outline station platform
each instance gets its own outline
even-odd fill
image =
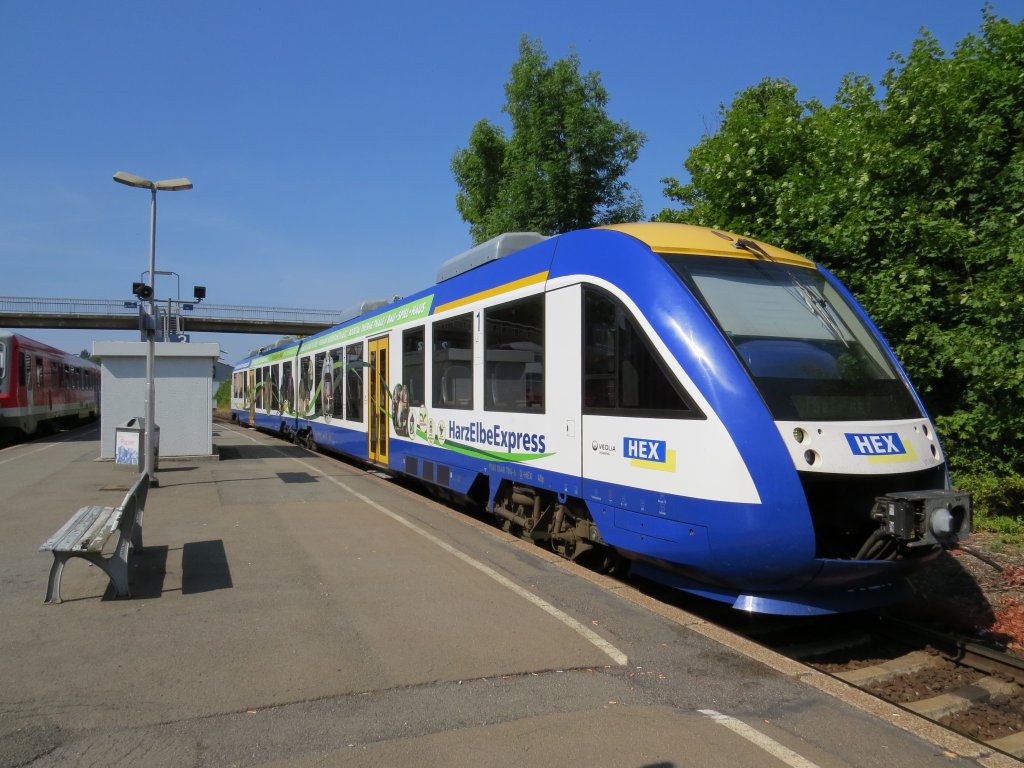
[[[37,548],[82,505],[116,505],[135,476],[134,469],[99,460],[99,434],[95,426],[0,450],[0,766],[435,766],[742,767],[1008,766],[1020,764],[850,689],[614,580],[594,574],[367,470],[228,423],[213,424],[220,461],[161,461],[158,488],[151,489],[144,513],[144,549],[132,559],[130,599],[112,599],[102,571],[76,558],[64,569],[61,605],[43,604],[51,556]]]

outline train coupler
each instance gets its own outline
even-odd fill
[[[926,490],[922,491],[896,492],[876,498],[871,517],[879,522],[883,530],[907,547],[936,546],[951,546],[970,536],[972,519],[972,497],[971,493],[952,490]]]

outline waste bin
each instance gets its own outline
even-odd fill
[[[115,426],[115,463],[136,466],[141,470],[144,466],[145,456],[146,422],[145,417],[133,417]],[[154,471],[158,469],[160,426],[155,424],[154,433]]]

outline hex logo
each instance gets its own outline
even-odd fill
[[[625,437],[624,442],[624,456],[627,458],[660,463],[664,463],[667,459],[666,442],[664,441]]]
[[[844,433],[854,455],[863,456],[884,456],[903,455],[907,453],[906,449],[897,433]]]

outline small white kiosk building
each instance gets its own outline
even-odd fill
[[[164,459],[180,456],[213,456],[212,423],[213,371],[220,354],[219,344],[213,343],[156,342],[155,349],[156,424],[159,428],[159,457]],[[132,418],[145,416],[147,342],[93,342],[93,356],[101,358],[101,458],[113,459],[115,455],[115,428]]]

